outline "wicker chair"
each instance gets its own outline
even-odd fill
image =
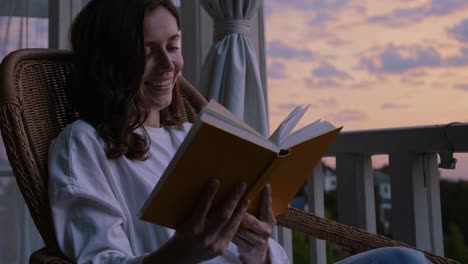
[[[71,52],[46,49],[24,49],[10,53],[3,61],[0,66],[0,126],[8,157],[18,184],[33,219],[45,243],[45,247],[33,253],[30,258],[30,263],[72,263],[61,254],[55,237],[49,204],[47,186],[47,153],[50,142],[65,126],[78,118],[77,113],[73,112],[65,94],[67,85],[74,71]],[[384,246],[400,246],[414,248],[408,245],[352,227],[319,217],[297,209],[291,208],[277,218],[278,225],[297,230],[320,239],[325,239],[338,245],[352,253],[357,253]],[[182,80],[180,84],[183,102],[181,111],[188,122],[193,121],[201,107],[206,104],[206,100],[186,81]],[[433,263],[459,263],[449,259],[424,252]]]

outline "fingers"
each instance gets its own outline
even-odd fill
[[[192,220],[194,221],[195,226],[200,226],[204,225],[205,220],[208,213],[210,209],[215,196],[219,188],[219,180],[213,178],[208,181],[208,182],[205,186],[204,190],[200,199],[194,211]]]
[[[232,239],[232,243],[233,243],[237,246],[239,250],[242,249],[247,249],[252,246],[249,242],[245,240],[236,234]]]
[[[256,247],[264,245],[268,239],[268,235],[266,238],[259,235],[249,230],[243,229],[244,228],[239,228],[236,233],[234,237],[235,238],[240,238],[245,241],[247,241],[245,242],[251,246],[252,246]]]
[[[242,183],[235,186],[230,194],[225,201],[221,204],[219,208],[215,209],[209,217],[212,223],[212,227],[210,231],[213,233],[217,233],[231,218],[243,195],[246,189],[246,183]]]
[[[228,242],[232,239],[239,228],[239,226],[245,214],[247,209],[250,202],[250,200],[246,200],[244,199],[236,208],[232,215],[232,216],[229,220],[220,231],[221,234],[224,234],[224,237],[228,238]]]
[[[248,243],[259,243],[263,240],[263,245],[265,245],[266,235],[272,233],[267,231],[271,224],[267,223],[261,223],[266,227],[255,228],[259,233],[265,235],[264,239],[253,231],[247,230],[250,234],[242,232],[238,234],[244,238],[234,238],[245,215],[250,202],[248,199],[242,199],[246,190],[246,184],[243,183],[236,186],[221,204],[216,204],[217,208],[212,208],[216,194],[220,188],[218,180],[213,179],[208,182],[200,199],[195,208],[192,216],[187,223],[180,228],[178,228],[174,237],[180,237],[178,241],[182,241],[186,244],[197,245],[196,252],[203,259],[207,256],[215,256],[225,251],[230,242],[236,240],[240,244],[247,246]],[[263,257],[264,246],[256,247],[249,246],[257,252],[259,248],[263,248],[261,252]],[[261,222],[252,215],[253,219],[249,222]],[[251,263],[258,263],[256,260]],[[244,247],[248,250],[250,248]]]
[[[265,222],[263,222],[252,215],[248,213],[246,213],[242,221],[250,230],[259,236],[265,239],[269,237],[271,235],[272,229],[272,224]]]
[[[264,189],[262,193],[262,198],[260,207],[260,215],[259,219],[262,221],[272,224],[276,224],[276,222],[273,211],[272,206],[271,189],[271,185],[267,184]]]
[[[236,245],[241,257],[243,263],[271,263],[268,256],[268,239],[264,239],[260,237],[256,234],[248,230],[240,228],[231,241]]]

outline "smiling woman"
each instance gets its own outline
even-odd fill
[[[144,160],[149,147],[147,135],[141,136],[131,131],[147,122],[149,126],[159,126],[160,118],[159,109],[165,125],[180,125],[176,112],[178,101],[178,94],[176,80],[183,65],[180,49],[179,16],[176,8],[170,1],[147,3],[143,12],[134,9],[137,4],[133,1],[111,4],[91,1],[76,18],[71,29],[71,43],[78,71],[74,88],[70,92],[72,101],[84,120],[95,126],[108,145],[107,154],[110,158],[120,157],[123,153],[130,158]],[[110,10],[108,17],[100,16],[96,18],[96,13],[104,13],[106,9]],[[159,86],[161,81],[170,81],[170,85],[163,87]],[[104,28],[102,32],[96,31],[92,26]],[[122,32],[128,32],[128,37],[122,38]],[[155,8],[163,4],[165,9]],[[120,17],[127,19],[119,23]],[[138,86],[142,89],[133,89]]]
[[[213,263],[289,263],[285,252],[270,236],[275,222],[271,207],[270,189],[266,186],[261,207],[263,211],[259,219],[245,212],[249,202],[242,196],[246,188],[244,183],[239,183],[221,204],[211,205],[219,185],[216,179],[208,182],[192,214],[174,230],[151,224],[139,219],[138,212],[162,174],[192,125],[181,121],[179,110],[180,106],[179,79],[183,63],[180,45],[180,20],[176,7],[168,0],[91,0],[87,6],[79,13],[72,26],[71,41],[76,69],[74,84],[70,86],[70,98],[81,119],[67,126],[51,144],[49,155],[49,197],[57,240],[61,250],[69,258],[80,263],[193,263],[205,261]],[[246,227],[240,228],[241,220]]]
[[[145,58],[146,63],[141,83],[141,87],[144,97],[149,103],[151,110],[144,124],[153,127],[159,127],[160,119],[159,112],[170,105],[174,93],[172,90],[181,71],[183,66],[183,60],[181,50],[180,35],[179,30],[180,24],[176,17],[164,9],[158,8],[154,9],[149,9],[145,15],[143,27]]]

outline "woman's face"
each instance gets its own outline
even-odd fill
[[[172,91],[176,80],[183,66],[183,60],[181,52],[181,38],[176,19],[166,8],[160,6],[148,12],[145,16],[143,24],[144,51],[146,60],[144,73],[140,86],[145,96],[149,101],[151,105],[151,110],[158,111],[170,105],[172,98]]]

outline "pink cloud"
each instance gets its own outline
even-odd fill
[[[335,88],[340,86],[340,84],[336,81],[329,79],[315,80],[311,78],[305,78],[304,81],[307,88],[314,89],[331,88]]]
[[[334,113],[330,114],[325,117],[328,120],[333,121],[337,123],[342,123],[354,121],[361,121],[367,119],[367,115],[363,112],[359,110],[351,109],[347,109]]]
[[[449,34],[455,37],[458,41],[468,43],[468,19],[466,19],[461,22],[453,27],[448,29]]]
[[[468,83],[464,84],[460,83],[462,84],[458,84],[454,85],[454,88],[459,90],[468,91]]]
[[[385,110],[386,109],[405,109],[409,108],[409,105],[403,104],[398,104],[390,102],[387,102],[381,105],[383,106],[381,108]]]
[[[272,57],[290,59],[296,59],[310,61],[315,59],[316,55],[316,54],[309,50],[305,49],[299,49],[292,46],[290,46],[284,43],[277,40],[273,40],[268,43],[267,48],[267,56]]]
[[[283,63],[279,62],[274,62],[270,64],[267,69],[268,73],[268,77],[274,79],[284,79],[287,77],[285,73],[285,66]]]
[[[410,24],[419,22],[430,17],[439,16],[443,16],[464,9],[468,7],[468,1],[464,0],[432,0],[429,2],[421,5],[417,7],[401,8],[396,9],[386,14],[377,16],[370,17],[367,21],[371,23],[380,23],[387,26],[396,27],[402,27]]]
[[[438,67],[442,65],[443,61],[439,52],[431,47],[424,47],[416,46],[408,47],[396,46],[390,43],[381,53],[370,57],[365,57],[360,60],[361,67],[372,73],[401,73],[414,68],[427,67]],[[410,55],[403,55],[406,53],[410,53]]]
[[[324,98],[326,99],[321,99],[320,98],[319,103],[322,105],[326,107],[333,107],[337,106],[337,100],[334,98]]]
[[[317,77],[322,78],[328,78],[347,79],[351,79],[350,75],[347,73],[338,69],[334,66],[326,62],[322,62],[319,66],[312,71],[312,74]]]

